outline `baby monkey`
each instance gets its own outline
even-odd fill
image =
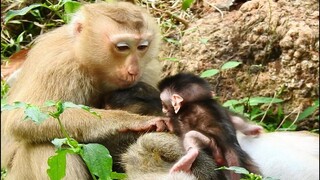
[[[150,85],[143,82],[139,82],[133,86],[129,88],[116,90],[111,93],[107,96],[104,97],[104,101],[103,106],[104,109],[119,109],[138,114],[142,115],[146,115],[161,116],[162,114],[161,107],[162,109],[160,98],[159,99],[160,93],[157,89]]]
[[[236,128],[246,134],[259,134],[262,130],[261,126],[251,125],[245,122],[240,118],[234,116],[217,102],[212,97],[211,89],[209,83],[197,76],[189,73],[182,73],[166,78],[159,82],[158,87],[160,91],[160,96],[162,103],[162,110],[171,120],[175,134],[182,138],[184,148],[188,152],[171,168],[170,172],[174,172],[182,170],[188,172],[192,165],[200,150],[206,150],[213,158],[219,166],[238,166],[243,167],[253,173],[260,174],[259,170],[247,153],[241,149],[236,136]],[[232,172],[224,173],[228,179],[240,179],[240,175],[236,174]]]

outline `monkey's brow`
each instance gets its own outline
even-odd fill
[[[152,38],[152,34],[150,33],[145,33],[141,34],[135,33],[125,33],[121,34],[117,34],[107,35],[107,36],[110,40],[111,42],[116,43],[120,41],[124,41],[129,39],[140,40],[148,40]]]

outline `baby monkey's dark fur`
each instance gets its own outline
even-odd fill
[[[174,132],[179,136],[183,138],[185,134],[191,131],[196,131],[201,133],[214,141],[220,149],[223,157],[224,157],[224,166],[238,166],[243,167],[253,173],[260,174],[259,170],[247,153],[241,149],[236,136],[236,131],[231,120],[230,113],[215,100],[212,97],[211,89],[209,83],[202,78],[189,73],[182,73],[166,78],[159,82],[158,87],[161,93],[164,93],[167,99],[174,94],[181,96],[183,100],[178,111],[174,110],[171,103],[163,102],[164,106],[167,106],[169,112],[168,116],[171,118],[174,128]],[[231,175],[232,179],[238,179],[237,175]]]

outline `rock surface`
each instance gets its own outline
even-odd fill
[[[215,88],[217,94],[222,101],[252,96],[262,96],[273,97],[275,93],[280,94],[276,97],[285,100],[284,111],[298,113],[313,103],[319,96],[319,2],[314,0],[298,0],[294,1],[286,0],[252,0],[240,4],[234,8],[220,13],[211,6],[202,6],[202,17],[194,18],[185,31],[178,43],[164,43],[160,59],[174,58],[178,61],[163,60],[164,68],[163,76],[174,74],[181,71],[190,71],[199,74],[207,69],[218,68],[225,62],[231,60],[239,61],[244,64],[236,68],[222,72],[220,77],[214,76],[208,79]]]

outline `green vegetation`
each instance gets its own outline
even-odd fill
[[[40,107],[22,102],[16,102],[11,105],[7,104],[1,106],[1,111],[7,110],[11,110],[15,109],[20,108],[24,109],[25,116],[24,120],[31,120],[37,124],[40,124],[44,121],[51,117],[56,120],[65,138],[61,139],[57,139],[57,138],[52,141],[56,148],[56,154],[48,159],[48,167],[47,172],[51,180],[59,180],[63,178],[66,174],[66,154],[78,154],[84,160],[93,179],[109,180],[114,179],[122,179],[126,178],[126,175],[122,173],[117,173],[112,171],[112,158],[108,150],[105,146],[98,144],[94,143],[86,144],[81,144],[71,137],[69,135],[65,128],[62,124],[60,119],[60,115],[68,108],[75,108],[82,109],[90,113],[99,118],[100,118],[100,115],[93,111],[87,106],[81,105],[77,105],[73,103],[69,102],[60,102],[62,101],[55,102],[51,101],[47,101],[44,106],[40,108]],[[40,109],[42,109],[54,109],[46,111]]]
[[[60,119],[60,115],[68,108],[80,108],[98,117],[99,115],[92,111],[89,107],[81,105],[76,105],[70,102],[55,102],[49,101],[41,108],[33,105],[22,102],[16,102],[12,105],[5,104],[5,101],[9,87],[2,79],[1,84],[1,111],[19,108],[23,108],[25,113],[25,119],[30,119],[39,125],[50,117],[55,119],[59,125],[65,137],[62,139],[56,139],[51,142],[57,147],[56,154],[48,160],[48,170],[47,172],[51,179],[61,179],[65,176],[66,156],[68,153],[80,155],[86,163],[94,179],[98,178],[103,179],[122,179],[126,175],[112,172],[112,158],[107,150],[104,146],[97,144],[80,144],[69,135],[62,125]],[[56,3],[48,1],[28,5],[21,8],[12,4],[8,1],[1,1],[1,5],[4,5],[3,17],[1,35],[1,62],[6,61],[8,57],[22,49],[30,47],[33,42],[35,37],[53,28],[61,26],[70,20],[70,15],[74,13],[81,5],[78,1],[68,0],[61,0]],[[319,120],[319,115],[315,115],[319,108],[319,100],[314,100],[313,104],[300,112],[294,117],[285,114],[282,103],[285,102],[281,99],[277,98],[279,93],[276,92],[274,97],[253,97],[251,96],[238,99],[232,99],[223,103],[224,106],[260,124],[269,131],[282,130],[296,130],[297,126],[296,123],[304,120],[309,117]],[[176,22],[178,21],[187,26],[183,19],[177,19],[173,12],[168,12],[164,13],[160,10],[155,10],[161,13],[159,25],[162,29],[164,40],[169,43],[181,48],[181,37],[184,33]],[[242,63],[235,61],[229,61],[224,63],[217,69],[210,69],[202,72],[201,77],[206,78],[218,76],[218,79],[224,71],[238,67]],[[257,175],[251,174],[238,167],[224,167],[225,170],[233,170],[247,175],[246,179],[251,180],[255,179],[259,180],[264,178]],[[187,11],[195,0],[183,0],[180,14]],[[269,40],[271,45],[275,38],[274,28],[270,28],[270,35]],[[54,109],[53,111],[44,112],[40,109],[44,107]],[[6,170],[1,169],[1,180],[6,176]],[[172,61],[178,61],[177,56],[164,59]],[[208,38],[203,38],[199,41],[204,44],[208,43]],[[313,129],[314,132],[319,132],[319,129]],[[269,50],[267,45],[266,50]],[[270,14],[272,13],[270,8]]]
[[[226,170],[233,171],[238,174],[241,174],[245,177],[240,179],[241,180],[276,180],[276,179],[269,177],[263,177],[260,175],[256,175],[258,174],[251,173],[244,168],[235,166],[226,167],[224,166],[216,169],[217,170]]]
[[[79,8],[81,4],[79,2],[70,0],[61,0],[56,4],[50,2],[49,0],[44,3],[35,3],[18,10],[10,9],[3,14],[4,21],[1,22],[2,27],[1,36],[1,58],[5,59],[14,53],[19,51],[20,49],[29,47],[33,43],[34,37],[35,37],[51,29],[62,25],[66,23],[70,20],[70,16]],[[5,5],[2,1],[0,5]]]

